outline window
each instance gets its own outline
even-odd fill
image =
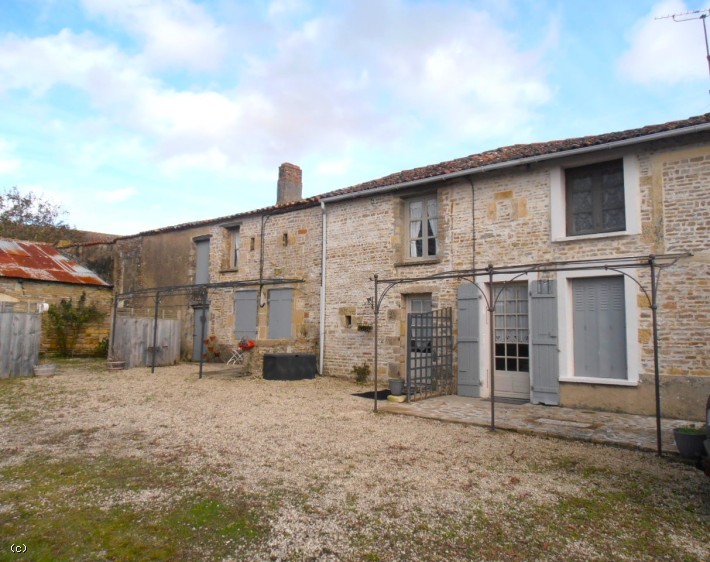
[[[572,236],[621,231],[626,230],[623,159],[613,161],[567,169],[565,173],[567,236]]]
[[[240,246],[240,230],[238,226],[234,228],[230,229],[230,250],[231,248],[230,257],[230,267],[234,269],[239,268]]]
[[[504,285],[494,284],[494,297],[498,299],[495,309],[495,369],[499,371],[520,372],[529,373],[528,291],[527,283],[509,283]]]
[[[438,242],[437,238],[438,224],[438,211],[436,194],[420,198],[406,200],[406,207],[408,247],[408,258],[430,258],[438,255]]]
[[[431,294],[420,294],[418,295],[411,295],[407,297],[408,312],[414,314],[422,315],[411,320],[411,328],[410,353],[414,354],[419,353],[431,353],[432,349],[433,331],[433,317],[427,313],[432,313],[432,298]]]
[[[622,276],[610,276],[572,280],[573,306],[574,362],[574,376],[581,377],[618,379],[627,380],[626,320],[625,307],[624,280]]]
[[[247,290],[243,291],[239,291],[234,294],[235,320],[235,337],[238,339],[246,338],[247,339],[253,339],[257,337],[258,291],[254,290]]]
[[[551,168],[550,173],[550,207],[551,241],[565,241],[627,235],[641,234],[641,224],[640,163],[637,155],[630,154],[618,159],[603,162],[591,163],[583,161],[576,165]]]
[[[293,289],[271,289],[268,293],[269,314],[268,315],[269,325],[268,329],[269,339],[287,339],[292,337],[292,311]]]

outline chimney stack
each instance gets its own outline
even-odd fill
[[[297,201],[302,199],[302,171],[300,167],[289,163],[283,163],[279,168],[279,175],[277,187],[277,205]]]

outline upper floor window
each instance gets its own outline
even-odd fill
[[[612,161],[572,168],[565,170],[566,207],[567,236],[574,236],[621,231],[626,230],[624,183],[624,168],[622,159]]]
[[[238,268],[239,264],[240,250],[240,230],[238,226],[230,229],[230,262],[229,266],[234,269]]]
[[[434,257],[438,255],[438,211],[436,194],[406,200],[407,220],[408,252],[408,258],[419,258]]]

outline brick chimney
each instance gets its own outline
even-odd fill
[[[279,175],[277,187],[277,205],[297,201],[302,199],[302,171],[300,167],[289,163],[283,163],[279,168]]]

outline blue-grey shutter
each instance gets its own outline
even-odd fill
[[[204,284],[209,282],[209,259],[210,243],[209,238],[205,240],[198,240],[196,243],[196,261],[195,280],[195,284]]]
[[[258,292],[255,290],[248,290],[244,291],[238,291],[234,293],[235,309],[235,337],[239,339],[243,338],[250,339],[256,339],[257,335]]]
[[[479,357],[480,353],[479,302],[479,289],[473,284],[466,283],[459,286],[457,295],[458,325],[458,386],[457,393],[462,396],[479,397],[480,391]]]
[[[269,335],[269,339],[288,339],[292,337],[292,311],[293,289],[273,289],[268,292],[269,318],[269,326],[268,331]]]
[[[559,405],[559,339],[557,317],[556,281],[552,280],[540,280],[531,282],[531,333],[532,355],[531,360],[532,377],[531,400],[535,404]]]
[[[574,310],[573,315],[574,345],[574,360],[575,376],[620,379],[627,379],[624,281],[622,276],[596,278],[576,279],[572,281]]]

